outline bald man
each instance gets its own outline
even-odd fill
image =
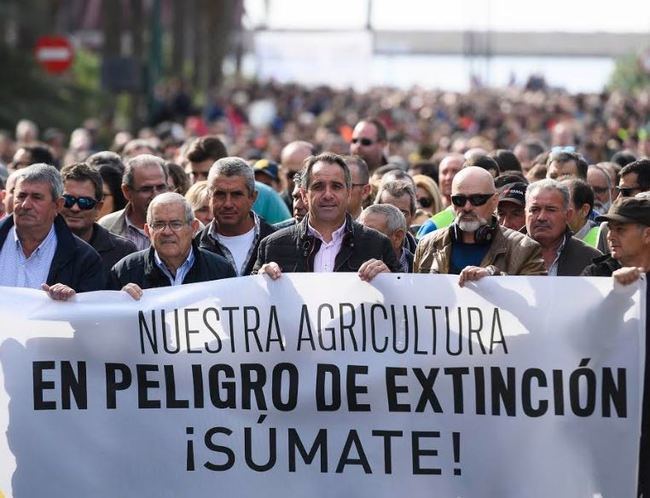
[[[542,275],[546,274],[540,246],[527,236],[499,225],[498,221],[494,213],[498,202],[498,197],[492,175],[486,170],[480,167],[470,166],[463,169],[455,175],[451,188],[451,202],[455,220],[450,226],[436,231],[424,237],[417,246],[414,261],[414,272],[425,273],[458,274],[460,287],[468,282],[478,280],[486,276],[501,275]]]
[[[279,177],[282,189],[281,196],[291,212],[293,208],[293,204],[292,193],[294,189],[293,176],[302,170],[305,159],[314,154],[314,147],[311,143],[304,141],[294,141],[289,143],[282,149],[280,159],[280,166]]]

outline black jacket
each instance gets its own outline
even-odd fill
[[[308,215],[300,223],[278,231],[262,240],[258,252],[258,257],[253,271],[257,272],[264,263],[274,262],[278,264],[283,272],[313,272],[314,258],[320,247],[321,241],[308,233]],[[345,233],[341,249],[335,260],[334,272],[356,272],[365,261],[375,258],[383,261],[392,272],[400,272],[400,266],[389,239],[382,234],[353,221],[348,215],[346,221]]]
[[[46,283],[50,285],[57,283],[65,284],[78,292],[84,292],[102,290],[105,286],[105,276],[102,270],[102,265],[100,256],[92,247],[71,232],[61,215],[57,215],[54,221],[54,227],[57,239],[57,247],[49,271]],[[14,222],[13,216],[9,216],[0,222],[0,247],[3,245]]]
[[[256,258],[260,242],[266,237],[276,231],[276,229],[260,217],[259,219],[260,227],[259,235],[255,242],[255,248],[250,252],[250,256],[246,264],[242,276],[251,274]],[[209,234],[215,221],[214,220],[195,236],[195,240],[200,248],[204,249],[224,257],[225,255],[220,247]],[[233,269],[236,273],[238,269],[234,268]]]
[[[111,268],[119,261],[126,256],[137,251],[137,248],[134,243],[127,239],[112,233],[95,222],[93,228],[93,234],[89,243],[99,254],[102,260],[102,265],[107,283],[109,277]]]
[[[108,290],[119,290],[128,283],[135,283],[143,289],[171,286],[169,279],[158,266],[155,261],[153,246],[148,249],[130,254],[118,262],[111,270],[108,286]],[[193,244],[195,261],[193,265],[183,280],[183,284],[195,283],[232,277],[236,276],[234,271],[225,258],[201,249]]]
[[[596,249],[586,244],[581,240],[573,236],[568,229],[565,235],[565,244],[560,254],[558,261],[558,265],[557,276],[580,276],[587,265],[590,265],[593,259],[603,255]]]
[[[593,259],[593,263],[587,266],[581,274],[583,276],[602,276],[607,277],[611,276],[613,272],[621,267],[620,263],[608,254],[601,256]]]

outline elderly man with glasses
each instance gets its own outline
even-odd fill
[[[149,154],[141,154],[131,158],[126,162],[121,187],[124,195],[128,202],[125,208],[102,217],[98,222],[102,226],[111,232],[132,241],[140,251],[149,247],[150,243],[149,238],[144,230],[147,209],[151,201],[158,195],[168,191],[167,175],[163,159]]]
[[[208,281],[235,276],[235,272],[224,257],[199,248],[193,241],[193,235],[198,227],[198,222],[195,218],[190,203],[178,193],[164,193],[152,200],[148,207],[146,223],[144,229],[151,242],[151,248],[134,253],[124,258],[113,267],[110,273],[109,288],[113,290],[122,290],[138,300],[143,294],[143,289],[170,286]]]
[[[414,272],[427,273],[460,274],[459,285],[463,286],[466,282],[475,281],[487,276],[506,274],[511,275],[542,275],[546,273],[539,244],[522,234],[500,225],[494,214],[498,199],[493,177],[489,172],[479,167],[471,166],[462,169],[453,179],[451,191],[451,198],[455,219],[451,225],[427,235],[418,244],[414,259]]]

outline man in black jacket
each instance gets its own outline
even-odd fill
[[[76,293],[104,289],[105,280],[100,257],[92,247],[71,233],[62,217],[58,214],[63,205],[63,186],[60,174],[53,166],[38,163],[21,170],[14,189],[14,214],[0,222],[0,285],[43,289],[54,299],[65,300],[70,298]]]
[[[582,274],[584,276],[611,276],[614,271],[622,267],[636,267],[646,271],[650,270],[650,195],[642,193],[634,197],[620,197],[611,207],[608,213],[597,217],[597,222],[606,221],[608,228],[607,239],[610,253],[594,259],[592,264],[586,267]]]
[[[528,236],[540,244],[545,266],[549,276],[578,276],[591,261],[603,254],[574,236],[567,225],[574,211],[570,204],[570,193],[567,186],[552,179],[545,179],[533,183],[528,186],[526,193],[526,227]]]
[[[196,235],[196,241],[201,248],[225,257],[237,275],[249,275],[253,269],[260,241],[276,229],[259,217],[252,209],[257,196],[253,169],[242,159],[237,157],[226,157],[216,161],[209,172],[208,181],[210,204],[214,217],[213,221]]]
[[[353,221],[346,212],[350,196],[351,176],[347,165],[343,158],[335,154],[325,153],[308,159],[305,171],[304,186],[304,195],[308,213],[301,223],[278,231],[263,240],[260,245],[254,272],[265,273],[273,279],[279,278],[283,272],[357,272],[363,280],[369,281],[380,272],[398,272],[400,267],[389,239],[382,234]]]
[[[60,171],[64,184],[64,203],[61,213],[71,231],[94,248],[100,255],[104,272],[107,279],[112,267],[120,260],[127,255],[137,251],[135,244],[127,239],[110,232],[95,221],[103,206],[103,181],[99,172],[94,168],[86,163],[77,163],[66,166]]]
[[[151,241],[151,248],[126,256],[113,267],[110,274],[109,288],[113,290],[124,290],[135,299],[139,299],[143,293],[143,289],[208,281],[236,276],[234,271],[224,258],[199,248],[193,242],[192,237],[198,226],[198,222],[194,217],[191,205],[178,193],[165,193],[154,198],[148,208],[145,230]]]

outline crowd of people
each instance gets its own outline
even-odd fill
[[[275,280],[289,272],[354,272],[367,282],[384,272],[456,274],[460,286],[498,275],[613,276],[620,284],[629,284],[650,270],[650,147],[647,128],[650,117],[650,93],[634,98],[617,94],[571,96],[560,92],[487,91],[461,95],[415,89],[409,92],[378,90],[362,95],[322,88],[311,91],[292,85],[251,85],[235,90],[231,100],[213,99],[204,118],[191,116],[185,123],[166,123],[133,137],[124,131],[115,134],[110,150],[96,150],[92,129],[81,128],[73,133],[67,150],[40,137],[37,125],[25,119],[17,125],[15,135],[0,133],[0,214],[0,286],[41,288],[56,300],[70,300],[76,293],[103,289],[124,291],[137,300],[150,288],[261,274]],[[646,490],[648,423],[644,415],[640,490]],[[650,397],[646,395],[644,413],[650,413]]]

